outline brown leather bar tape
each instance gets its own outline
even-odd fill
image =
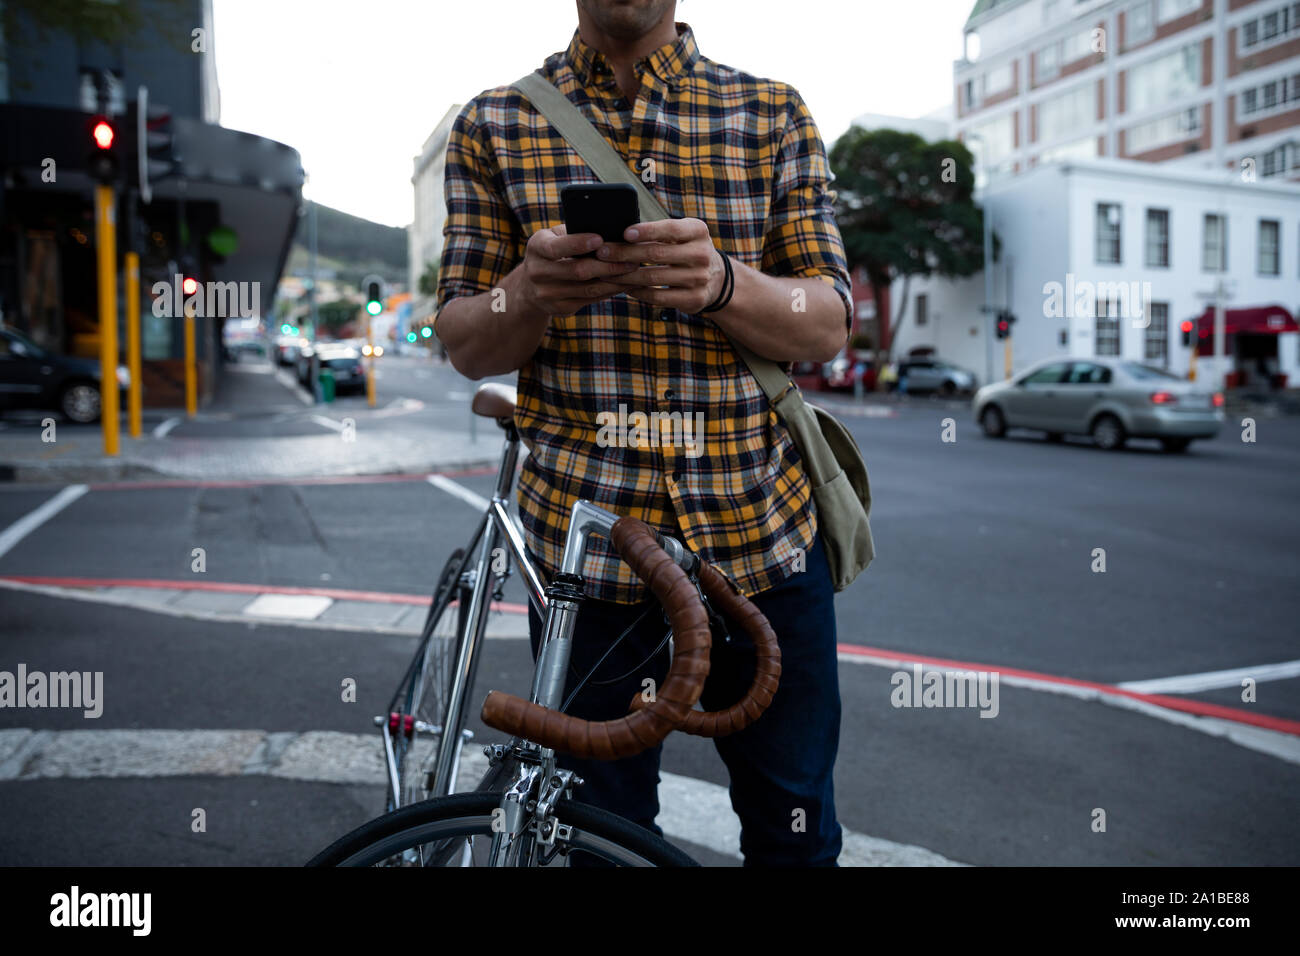
[[[756,659],[754,677],[745,695],[728,709],[710,712],[691,710],[677,730],[699,736],[710,737],[726,736],[744,729],[760,717],[770,704],[778,687],[781,670],[781,654],[775,634],[766,618],[753,603],[736,592],[722,575],[702,562],[699,573],[700,586],[715,608],[734,620],[747,632],[754,644]],[[631,703],[634,709],[647,706],[637,694]]]
[[[621,718],[594,723],[500,692],[490,691],[484,703],[481,716],[487,726],[578,757],[610,760],[635,755],[662,741],[671,731],[683,723],[698,700],[709,668],[710,632],[707,615],[691,581],[656,542],[653,532],[641,520],[625,517],[615,522],[609,538],[617,551],[660,601],[673,629],[673,657],[670,669],[653,702]]]

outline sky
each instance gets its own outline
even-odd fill
[[[573,0],[214,0],[214,45],[220,89],[222,125],[277,140],[298,149],[309,177],[308,194],[320,203],[388,225],[405,226],[413,219],[412,160],[449,107],[536,69],[549,54],[566,47],[577,24]],[[678,0],[677,19],[691,24],[702,54],[728,66],[789,83],[801,91],[828,146],[862,113],[917,117],[952,102],[952,64],[961,54],[961,30],[974,0]]]

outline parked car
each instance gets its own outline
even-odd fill
[[[305,338],[295,335],[281,335],[275,339],[275,358],[278,365],[295,367],[301,348],[308,343]]]
[[[96,359],[60,355],[42,348],[14,330],[4,327],[0,332],[0,407],[57,410],[70,420],[79,423],[92,423],[99,419],[101,411],[100,362]],[[117,387],[124,390],[129,382],[127,368],[119,366],[117,370]]]
[[[321,367],[330,369],[334,377],[336,394],[351,391],[359,391],[366,389],[366,377],[364,365],[356,349],[349,347],[333,348],[320,346]]]
[[[828,363],[824,363],[822,369],[825,389],[834,391],[853,390],[856,381],[860,380],[864,391],[870,391],[875,388],[877,372],[875,368],[873,355],[870,351],[858,349],[845,349]]]
[[[970,371],[932,357],[918,357],[901,360],[896,371],[900,389],[904,381],[906,393],[936,393],[946,396],[971,394],[975,390],[976,376]]]
[[[1224,421],[1223,393],[1213,392],[1159,369],[1133,361],[1110,358],[1043,360],[1012,380],[983,386],[975,395],[972,404],[974,415],[987,436],[1002,437],[1010,427],[1045,431],[1049,439],[1058,440],[1065,434],[1090,435],[1098,448],[1119,449],[1130,438],[1158,438],[1167,452],[1183,452],[1193,440],[1216,436]]]

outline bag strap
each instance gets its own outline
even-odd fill
[[[572,102],[539,72],[532,72],[511,85],[519,90],[562,136],[587,164],[603,183],[622,182],[632,185],[637,190],[642,221],[652,221],[673,218],[617,152]],[[745,363],[773,406],[780,413],[780,403],[796,386],[778,363],[759,356],[727,335],[732,346]]]

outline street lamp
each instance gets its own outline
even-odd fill
[[[992,216],[988,193],[988,181],[987,140],[979,133],[965,132],[965,138],[980,142],[981,166],[985,174],[985,181],[983,199],[983,234],[984,304],[980,311],[984,314],[983,333],[985,341],[986,365],[985,385],[992,383],[992,338],[989,327],[992,310]]]

